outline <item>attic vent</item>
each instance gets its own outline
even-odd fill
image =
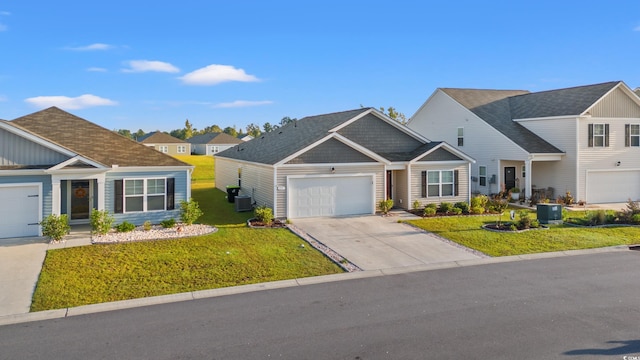
[[[282,134],[284,132],[280,131],[279,134]]]

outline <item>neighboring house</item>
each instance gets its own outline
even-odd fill
[[[469,173],[471,158],[446,143],[431,141],[372,108],[363,108],[355,110],[308,117],[301,119],[216,155],[216,187],[224,191],[227,185],[241,185],[240,195],[250,195],[255,204],[272,208],[277,218],[293,218],[363,214],[375,214],[377,202],[393,198],[396,207],[409,209],[416,200],[422,205],[429,203],[468,201],[470,196]]]
[[[139,142],[149,147],[151,147],[163,153],[170,155],[191,155],[191,144],[183,140],[174,137],[168,134],[158,131],[156,131],[145,135],[137,140]]]
[[[241,136],[240,139],[241,140],[246,142],[247,141],[254,139],[253,135],[245,134]]]
[[[186,140],[192,145],[192,153],[202,155],[214,155],[243,142],[242,140],[225,133],[204,133],[206,134],[196,135]]]
[[[525,191],[527,197],[536,194],[552,199],[570,192],[576,201],[582,200],[591,203],[623,202],[640,199],[640,98],[622,81],[531,93],[520,90],[486,90],[443,88],[437,89],[412,117],[408,124],[411,129],[452,143],[476,160],[472,167],[472,191],[490,195],[515,186]]]
[[[192,166],[180,161],[55,107],[47,109],[9,121],[0,120],[0,227],[0,238],[35,236],[41,235],[41,228],[38,223],[51,214],[68,214],[71,223],[88,223],[92,209],[105,210],[114,215],[116,223],[127,221],[139,225],[148,220],[157,223],[168,218],[179,218],[180,201],[189,199],[191,194],[190,181]]]

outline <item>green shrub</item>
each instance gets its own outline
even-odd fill
[[[150,231],[152,227],[152,225],[151,221],[148,220],[143,223],[143,227],[144,231]]]
[[[272,209],[266,206],[259,206],[255,208],[254,213],[256,219],[261,222],[265,225],[267,226],[271,225],[271,224],[273,220],[273,213]]]
[[[51,214],[45,218],[40,224],[42,227],[42,234],[47,237],[48,237],[53,241],[60,241],[69,233],[70,229],[68,218],[66,214],[59,215]]]
[[[471,207],[470,209],[470,213],[475,214],[483,214],[485,212],[485,208],[483,207],[479,207],[480,206],[476,207]]]
[[[423,215],[426,216],[432,216],[436,214],[436,209],[435,209],[432,207],[425,207],[423,211]]]
[[[197,219],[203,215],[203,213],[200,209],[198,203],[192,199],[189,199],[189,201],[181,201],[180,204],[181,211],[180,215],[181,221],[187,225],[193,224]]]
[[[91,227],[93,232],[99,235],[104,235],[108,233],[111,229],[115,220],[113,216],[109,214],[108,210],[100,210],[92,209],[90,216],[90,221]]]
[[[459,215],[462,214],[462,209],[455,207],[453,207],[450,212],[451,213],[455,215]]]
[[[640,213],[637,213],[631,216],[631,222],[634,224],[640,224]]]
[[[526,210],[522,210],[518,212],[519,218],[520,218],[516,226],[520,229],[528,229],[532,227],[532,223],[533,221],[530,216],[530,212]]]
[[[412,206],[413,210],[417,210],[419,209],[421,205],[420,201],[416,200],[414,200],[412,204]]]
[[[445,214],[451,212],[453,208],[453,204],[448,202],[442,202],[439,207],[438,211]]]
[[[425,208],[430,208],[434,210],[437,210],[438,206],[438,205],[434,203],[430,203],[426,205]]]
[[[127,221],[125,221],[119,224],[115,227],[118,233],[119,232],[123,233],[125,232],[129,232],[133,231],[136,227],[135,225]]]
[[[160,223],[162,227],[167,229],[169,228],[173,228],[175,225],[175,219],[172,218],[161,221]]]
[[[394,203],[392,199],[389,199],[385,200],[381,200],[378,204],[378,206],[380,210],[383,214],[388,214],[388,213],[391,209],[392,208]]]
[[[487,204],[489,199],[486,195],[480,195],[474,196],[471,200],[470,207],[473,208],[481,208],[486,209]]]
[[[467,213],[469,212],[469,204],[466,202],[458,202],[454,204],[454,208],[462,209],[461,210],[462,212]]]

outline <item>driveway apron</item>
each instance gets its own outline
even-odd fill
[[[368,215],[362,216],[327,218],[313,218],[295,219],[293,223],[312,237],[321,242],[364,270],[372,270],[411,266],[480,258],[479,255],[463,247],[454,245],[447,242],[435,235],[415,228],[409,225],[397,222],[398,217],[385,217]]]
[[[28,313],[30,309],[32,295],[39,276],[48,246],[44,239],[40,239],[33,241],[22,239],[16,239],[16,243],[12,243],[5,241],[0,247],[0,316]]]

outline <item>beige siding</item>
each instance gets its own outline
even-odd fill
[[[273,194],[274,190],[273,177],[273,168],[270,166],[238,162],[224,158],[216,157],[215,172],[216,188],[226,192],[226,185],[238,185],[238,174],[240,168],[241,174],[241,189],[239,194],[250,196],[255,204],[259,206],[265,205],[269,207],[273,208]]]
[[[167,150],[166,154],[171,155],[190,155],[191,153],[191,144],[188,143],[184,144],[166,143],[168,144],[158,144],[148,145],[146,146],[153,147],[156,151],[161,151],[161,147],[164,146],[168,149]],[[186,151],[182,153],[178,153],[178,147],[180,146],[184,146]]]
[[[287,177],[295,175],[297,176],[304,175],[331,175],[331,166],[322,165],[320,166],[282,166],[277,169],[277,180],[276,187],[280,187],[284,190],[276,190],[276,195],[277,201],[276,205],[275,216],[281,218],[287,216]],[[334,166],[335,170],[335,174],[375,174],[375,192],[376,196],[375,203],[385,198],[385,178],[384,166],[380,164],[362,165],[353,165],[353,164],[341,166],[338,164]]]
[[[521,121],[520,123],[565,153],[561,161],[534,161],[532,164],[532,174],[530,174],[531,184],[538,188],[554,188],[554,198],[568,191],[575,195],[578,191],[577,170],[578,155],[577,148],[577,141],[580,140],[576,135],[576,130],[578,121],[574,116],[562,119],[556,119]]]
[[[637,103],[630,98],[621,88],[617,88],[613,92],[598,102],[591,110],[591,115],[595,117],[605,117],[628,118],[640,118],[640,108]]]
[[[472,165],[471,175],[478,177],[479,171],[479,166],[487,166],[487,178],[496,175],[497,184],[491,184],[487,181],[487,186],[481,186],[476,182],[472,184],[472,191],[487,194],[500,192],[500,185],[503,171],[500,167],[500,160],[525,161],[529,154],[474,114],[439,89],[414,115],[408,125],[412,129],[417,131],[430,140],[439,141],[444,141],[462,151],[475,159],[476,163]],[[457,127],[464,127],[464,146],[457,147]]]
[[[448,202],[452,203],[469,201],[469,186],[468,163],[462,164],[431,164],[416,164],[411,167],[411,183],[413,184],[411,190],[411,197],[409,206],[410,208],[413,201],[418,200],[422,206],[430,203],[434,203],[438,204],[442,202]],[[422,171],[431,171],[433,170],[458,170],[458,196],[448,197],[429,197],[423,198],[421,193],[422,183]]]

